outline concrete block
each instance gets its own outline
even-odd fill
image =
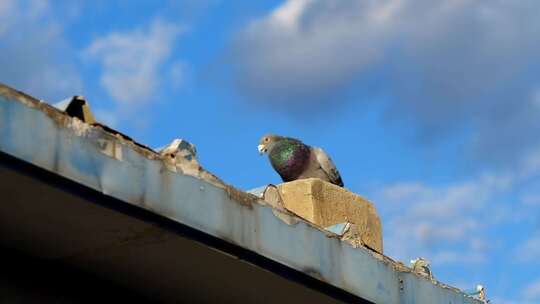
[[[362,244],[380,253],[383,251],[381,224],[380,219],[371,203],[360,196],[349,191],[343,188],[316,178],[310,178],[285,183],[278,185],[284,208],[297,215],[314,224],[324,228],[343,223],[351,223],[354,228],[354,238]]]

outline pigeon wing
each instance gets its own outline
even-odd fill
[[[342,187],[344,186],[342,179],[335,165],[327,154],[320,148],[316,147],[311,147],[321,168],[326,174],[331,182]]]

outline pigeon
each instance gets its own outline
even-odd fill
[[[271,164],[274,169],[281,177],[284,182],[294,181],[295,180],[309,178],[318,178],[342,187],[344,186],[342,179],[336,167],[330,158],[321,148],[308,146],[297,139],[275,135],[268,134],[261,137],[258,147],[260,155],[267,153]]]

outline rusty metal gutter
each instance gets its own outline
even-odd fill
[[[127,204],[134,208],[141,208],[156,215],[242,248],[366,300],[376,303],[482,303],[456,289],[418,275],[402,264],[362,247],[356,248],[340,240],[338,235],[322,230],[298,218],[288,224],[274,214],[274,210],[254,195],[246,193],[226,184],[205,170],[192,174],[172,171],[162,155],[122,134],[97,123],[91,124],[85,123],[45,103],[0,84],[0,152],[11,156]]]

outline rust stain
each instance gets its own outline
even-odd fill
[[[252,209],[254,204],[259,200],[256,196],[239,190],[233,187],[228,185],[224,185],[224,189],[230,199],[241,204],[241,205],[249,208]]]
[[[11,88],[1,83],[0,84],[0,95],[4,95],[7,99],[12,100],[16,100],[24,103],[28,105],[30,105],[37,106],[40,102],[40,101],[31,96],[17,90]]]

